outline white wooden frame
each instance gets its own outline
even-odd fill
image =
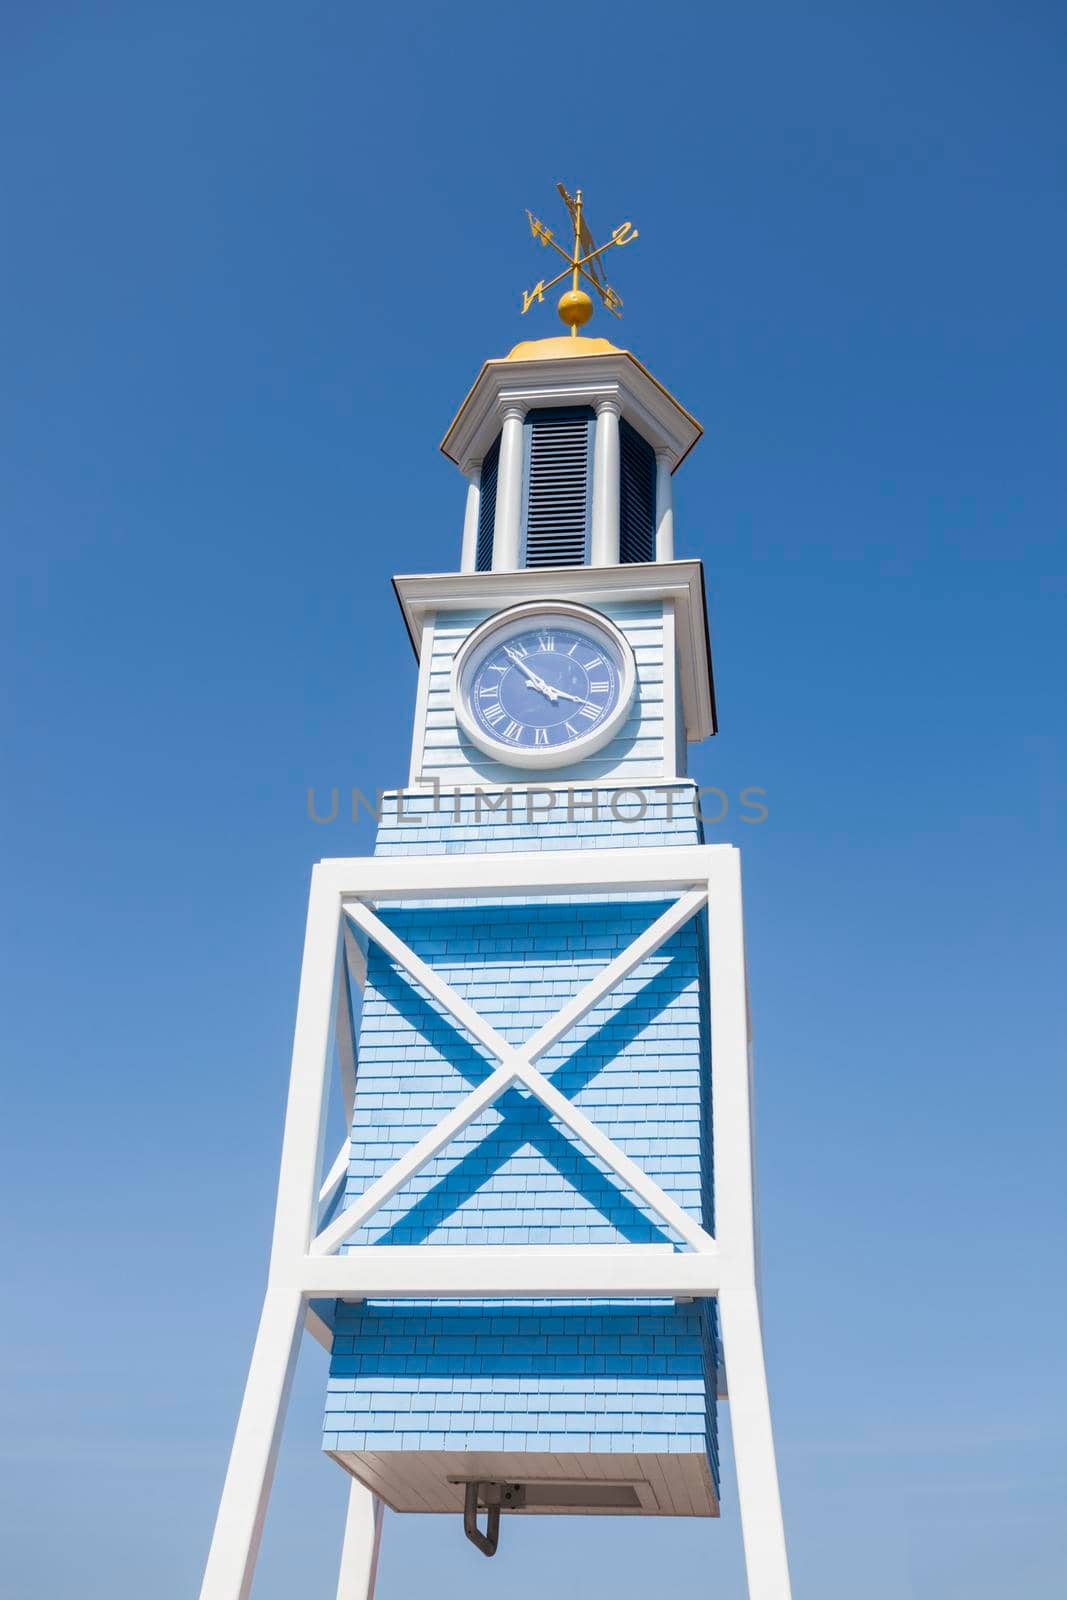
[[[725,1353],[750,1600],[789,1600],[790,1590],[763,1357],[756,1256],[751,1063],[739,858],[734,846],[711,846],[504,855],[459,856],[323,860],[313,870],[269,1275],[262,1315],[201,1592],[201,1600],[246,1600],[250,1590],[301,1331],[305,1328],[329,1346],[329,1334],[308,1305],[317,1298],[525,1297],[587,1298],[716,1297]],[[700,909],[706,909],[709,947],[716,1232],[713,1238],[539,1071],[535,1061]],[[359,1246],[337,1253],[353,1232],[485,1108],[516,1082],[538,1098],[677,1234],[685,1248],[628,1246],[510,1247]],[[634,892],[676,896],[661,916],[517,1050],[378,919],[373,906],[397,900],[470,899],[493,902],[512,896],[594,895]],[[347,1172],[347,1143],[324,1178],[323,1146],[332,1058],[336,1047],[346,1119],[351,1120],[357,1070],[347,975],[361,984],[366,967],[355,928],[377,943],[482,1047],[494,1064],[489,1075],[411,1149],[326,1226],[319,1223]],[[380,1508],[366,1489],[352,1485],[338,1600],[371,1600],[380,1534]]]

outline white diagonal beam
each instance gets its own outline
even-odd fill
[[[654,953],[705,904],[707,897],[705,890],[695,890],[683,895],[675,902],[570,1001],[521,1047],[521,1054],[528,1062],[534,1062],[581,1020],[644,961]]]
[[[441,1005],[498,1061],[513,1053],[513,1048],[503,1036],[480,1016],[473,1008],[402,940],[362,903],[345,903],[344,912],[358,925]]]
[[[319,1195],[319,1209],[320,1217],[329,1207],[337,1191],[346,1177],[350,1158],[350,1139],[346,1137],[338,1153],[327,1177],[321,1187]]]
[[[641,1168],[533,1066],[521,1062],[516,1072],[517,1079],[602,1160],[697,1252],[714,1252],[717,1248],[716,1241]]]
[[[509,1059],[494,1071],[358,1198],[312,1241],[310,1253],[316,1255],[332,1253],[382,1205],[397,1192],[474,1119],[504,1093],[517,1078],[523,1063],[509,1051]]]

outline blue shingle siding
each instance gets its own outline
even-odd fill
[[[509,791],[487,784],[481,791],[455,790],[443,783],[436,795],[431,789],[384,795],[374,854],[381,856],[397,856],[523,852],[692,845],[704,842],[702,827],[694,812],[695,786],[688,784],[642,785],[636,795],[615,786],[599,790],[551,790],[552,776],[546,773],[543,787],[531,793],[512,789],[510,817],[506,810]],[[545,791],[551,791],[551,807]]]
[[[614,738],[600,751],[575,766],[552,770],[555,780],[653,779],[665,776],[665,762],[674,760],[674,746],[664,748],[664,660],[662,602],[599,603],[597,609],[616,623],[634,649],[639,680],[630,714]],[[455,656],[469,632],[491,614],[488,610],[437,613],[434,623],[421,775],[435,775],[448,784],[542,782],[545,774],[506,766],[483,754],[467,741],[458,728],[451,696],[451,674]]]
[[[718,1454],[714,1387],[706,1383],[706,1372],[714,1370],[715,1312],[712,1302],[672,1302],[451,1302],[370,1302],[338,1305],[327,1402],[325,1448],[340,1451],[387,1449],[693,1454],[706,1451],[718,1488]]]
[[[474,1450],[616,1454],[705,1454],[718,1490],[715,1396],[716,1330],[713,1302],[411,1302],[336,1303],[324,1447],[337,1452]],[[712,1229],[706,926],[693,918],[540,1060],[545,1075],[692,1215]],[[513,1089],[477,1120],[351,1238],[354,1245],[654,1244],[679,1247],[670,1230],[531,1095]],[[481,902],[409,902],[378,907],[382,919],[513,1044],[520,1045],[662,912],[665,899],[632,895]],[[360,1016],[356,1105],[345,1199],[358,1195],[493,1069],[480,1048],[376,946],[371,944]],[[584,791],[567,819],[565,791],[556,810],[529,820],[518,794],[510,818],[470,791],[386,797],[375,850],[378,856],[691,845],[703,842],[689,785],[646,786],[642,814],[627,825],[614,816],[602,791],[595,815]]]

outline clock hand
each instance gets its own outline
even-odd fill
[[[551,701],[555,702],[561,692],[554,689],[528,667],[521,656],[514,652],[505,645],[504,649],[509,658],[521,670],[532,685],[547,696]]]
[[[585,704],[587,700],[583,697],[577,696],[561,689],[558,689],[554,691],[556,697],[571,701],[578,704]]]

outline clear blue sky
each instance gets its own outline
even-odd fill
[[[675,482],[679,552],[706,560],[723,732],[694,758],[702,782],[767,789],[769,821],[716,831],[743,844],[757,1046],[769,1360],[797,1600],[998,1600],[1063,1593],[1064,1397],[1063,721],[1067,24],[1055,3],[614,4],[606,10],[487,5],[46,4],[4,8],[0,116],[5,220],[0,472],[9,608],[2,632],[11,696],[5,805],[3,1259],[0,1587],[15,1600],[184,1600],[198,1585],[263,1288],[309,864],[370,847],[369,830],[307,821],[306,786],[395,784],[404,774],[416,672],[388,578],[457,564],[463,485],[436,445],[481,361],[553,328],[550,308],[518,318],[518,291],[542,272],[522,208],[552,211],[556,178],[585,187],[598,228],[632,217],[642,238],[617,261],[625,342],[703,419],[707,436]],[[730,1458],[722,1523],[515,1523],[493,1564],[471,1551],[453,1520],[390,1519],[379,1596],[645,1599],[652,1584],[727,1600],[744,1592]],[[310,1345],[300,1369],[256,1599],[332,1594],[345,1481],[317,1450],[325,1361]]]

